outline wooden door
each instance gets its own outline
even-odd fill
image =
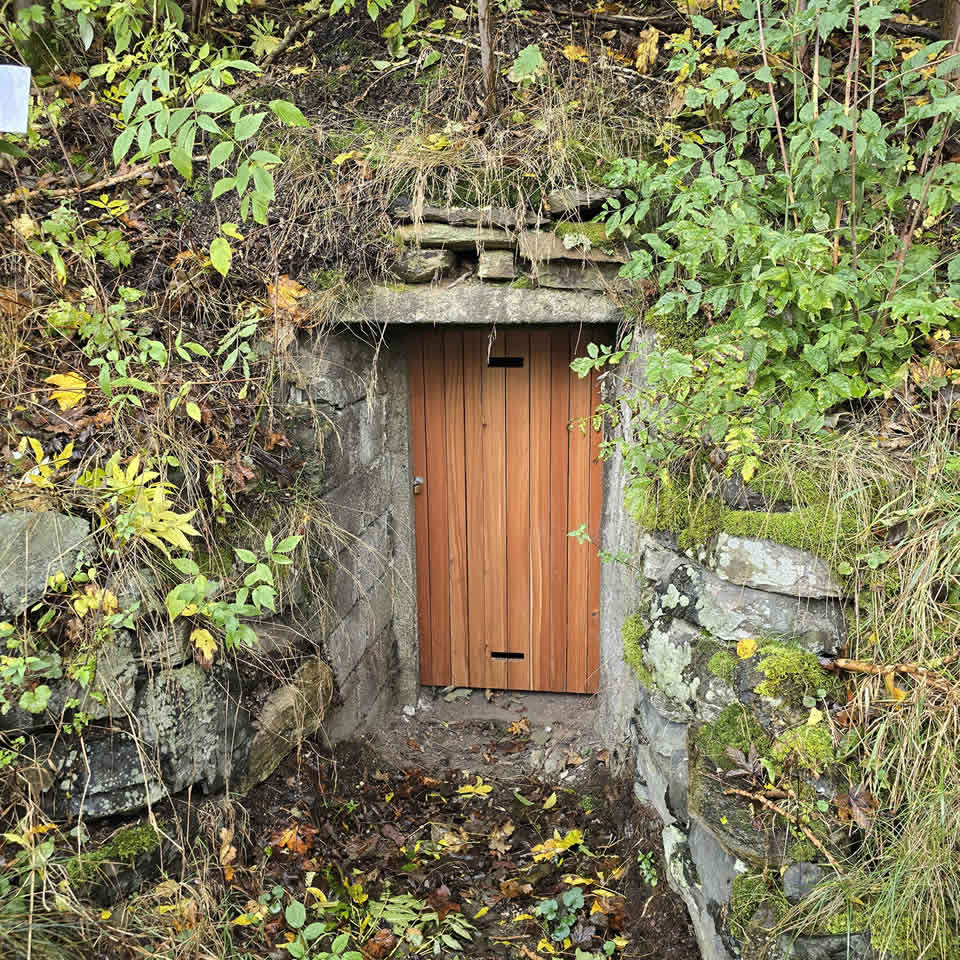
[[[584,693],[596,692],[598,679],[600,566],[597,553],[601,515],[601,471],[598,434],[576,424],[591,414],[599,400],[596,378],[580,379],[568,368],[573,357],[584,351],[590,335],[579,328],[513,328],[492,336],[487,329],[428,330],[412,336],[408,354],[411,412],[411,454],[415,500],[418,625],[422,684]],[[582,543],[568,533],[585,525],[593,543]]]

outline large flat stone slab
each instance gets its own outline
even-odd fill
[[[547,221],[528,211],[519,212],[511,208],[488,206],[480,208],[451,206],[438,206],[425,203],[419,207],[408,200],[391,208],[390,212],[393,218],[404,220],[447,223],[452,226],[473,226],[496,227],[511,229],[523,226],[536,226]]]
[[[478,251],[482,249],[514,249],[517,243],[516,236],[511,232],[500,228],[476,226],[457,227],[442,223],[421,223],[398,227],[394,232],[401,241],[412,246],[431,248],[442,248],[457,251]]]
[[[490,325],[527,325],[569,323],[618,323],[622,318],[621,310],[610,299],[594,294],[561,290],[529,289],[478,283],[467,283],[454,286],[421,287],[402,290],[376,286],[359,304],[339,318],[347,322],[371,322],[385,324]]]
[[[832,575],[829,567],[823,559],[807,551],[765,540],[720,533],[708,554],[708,564],[720,577],[735,584],[794,597],[824,598],[842,596],[842,588]]]
[[[545,199],[545,206],[552,214],[567,213],[582,210],[589,210],[599,208],[606,199],[616,196],[619,191],[597,186],[592,186],[584,189],[574,188],[568,188],[549,192]]]

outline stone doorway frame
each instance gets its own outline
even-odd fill
[[[423,326],[482,326],[494,329],[507,326],[578,325],[588,328],[619,329],[625,319],[622,310],[604,294],[470,282],[456,282],[412,287],[375,287],[340,318],[343,322],[383,331],[380,358],[388,404],[386,423],[386,449],[389,456],[389,501],[394,533],[394,569],[393,626],[397,647],[398,672],[395,687],[398,706],[416,705],[420,694],[417,616],[414,507],[410,463],[410,420],[407,359],[403,330]],[[598,735],[617,753],[616,760],[625,760],[629,749],[629,724],[638,693],[635,673],[623,662],[621,628],[636,603],[638,575],[622,563],[603,563],[601,581]],[[623,473],[619,458],[612,458],[603,464],[603,505],[601,534],[604,551],[633,554],[637,539],[636,527],[623,508],[622,483]]]

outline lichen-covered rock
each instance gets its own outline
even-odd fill
[[[486,250],[479,253],[477,274],[482,279],[513,280],[516,276],[516,267],[512,251],[504,250]]]
[[[548,261],[534,264],[533,276],[541,287],[609,293],[627,291],[631,286],[630,281],[619,276],[619,268],[616,264],[566,261]]]
[[[853,932],[848,934],[796,937],[785,933],[777,939],[776,950],[773,955],[777,960],[881,960],[881,954],[872,946],[869,932]],[[886,960],[894,960],[888,954]]]
[[[836,601],[794,597],[736,585],[701,567],[688,563],[676,568],[666,588],[657,588],[662,597],[668,597],[671,586],[687,602],[675,604],[669,611],[708,631],[713,637],[725,643],[732,643],[747,638],[782,636],[793,638],[811,652],[834,654],[842,644],[846,628],[842,607]]]
[[[545,199],[545,206],[553,214],[595,210],[599,208],[606,199],[616,196],[617,191],[597,186],[592,186],[583,189],[577,188],[568,188],[555,190],[548,193]]]
[[[842,596],[842,588],[834,578],[829,567],[823,559],[807,551],[765,540],[720,533],[709,549],[707,563],[723,579],[739,585],[794,597],[813,598],[835,598]]]
[[[402,281],[412,283],[426,283],[443,276],[452,270],[456,264],[456,255],[449,250],[421,250],[406,253],[398,257],[394,262],[391,268],[393,273]]]
[[[0,515],[0,615],[7,618],[17,617],[44,595],[49,577],[60,571],[72,576],[82,547],[90,548],[86,542],[91,530],[86,520],[50,511],[39,512],[15,511]]]

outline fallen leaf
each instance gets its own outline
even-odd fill
[[[895,677],[892,671],[889,671],[884,674],[884,683],[887,690],[891,697],[896,701],[902,701],[908,696],[907,691],[896,686]]]
[[[530,895],[533,890],[532,884],[513,879],[508,879],[500,881],[500,889],[503,896],[509,899]]]
[[[397,938],[388,928],[382,928],[370,939],[366,943],[363,948],[363,952],[365,956],[374,960],[380,960],[385,957],[393,950],[397,943]]]
[[[740,659],[750,659],[756,652],[759,644],[755,638],[749,637],[738,641],[736,649],[737,654]]]
[[[51,394],[51,399],[57,402],[61,411],[66,411],[83,401],[87,387],[87,381],[76,373],[68,372],[60,374],[55,374],[45,378],[45,382],[55,387]]]
[[[437,913],[439,921],[443,921],[451,912],[460,912],[460,905],[451,901],[449,888],[444,884],[432,891],[428,898],[428,904]]]
[[[208,630],[201,628],[197,628],[192,631],[190,635],[190,642],[194,646],[200,666],[204,668],[208,668],[212,665],[217,648],[216,640]]]
[[[557,796],[556,792],[552,792],[543,805],[543,810],[549,810],[556,806],[557,800]]]
[[[237,848],[232,844],[233,836],[233,830],[225,827],[221,829],[219,834],[221,843],[219,854],[219,860],[224,873],[224,878],[226,883],[231,883],[233,879],[235,869],[234,865],[237,855]]]
[[[489,836],[489,841],[488,845],[489,849],[501,858],[506,855],[512,845],[512,841],[508,839],[514,832],[515,828],[513,822],[509,820],[504,823],[493,830]]]
[[[458,794],[469,796],[485,796],[491,793],[493,787],[489,784],[485,784],[480,776],[478,775],[475,783],[462,786],[458,789]]]
[[[563,55],[569,62],[576,62],[589,63],[589,58],[584,47],[572,44],[568,44],[562,50]]]
[[[507,732],[514,736],[518,736],[530,733],[530,726],[528,718],[524,716],[520,720],[512,722],[508,725]]]
[[[640,33],[639,40],[635,54],[635,66],[638,72],[645,74],[649,73],[657,61],[659,42],[659,31],[654,27],[650,27]]]

